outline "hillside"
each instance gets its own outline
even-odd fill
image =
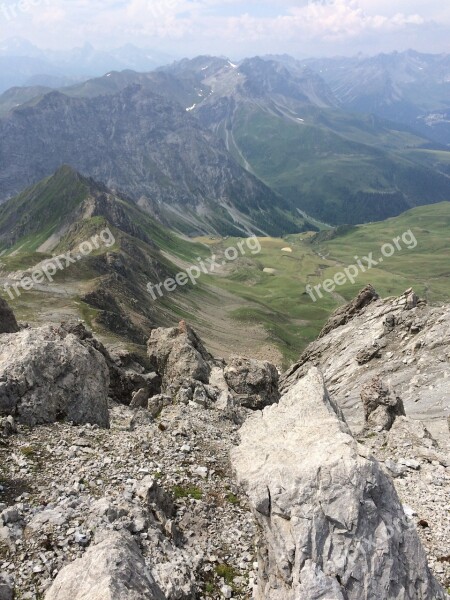
[[[43,269],[46,260],[55,263],[52,257],[65,256],[69,252],[78,259],[72,262],[61,259],[62,269],[57,268],[52,281],[44,280],[18,296],[10,287],[9,295],[13,294],[17,309],[22,318],[39,319],[39,314],[57,318],[62,314],[81,316],[106,335],[130,340],[138,344],[144,343],[149,330],[156,325],[169,322],[170,309],[166,306],[152,303],[146,289],[147,282],[163,279],[178,272],[175,266],[164,254],[169,252],[174,259],[180,255],[186,260],[193,259],[203,249],[185,241],[163,228],[127,198],[113,193],[104,186],[82,176],[69,167],[64,166],[51,176],[0,207],[0,235],[2,254],[2,280],[12,286],[37,269]],[[83,243],[91,246],[91,250],[81,257],[80,252]],[[92,248],[92,241],[100,234],[97,245]],[[2,295],[9,297],[5,287]]]
[[[84,175],[103,182],[109,187],[126,193],[160,221],[188,234],[208,233],[237,234],[253,229],[259,233],[272,234],[301,230],[302,219],[293,217],[291,204],[279,197],[254,176],[247,172],[236,162],[212,133],[205,129],[177,103],[155,94],[138,85],[131,85],[118,93],[90,98],[71,98],[59,92],[52,92],[14,111],[0,121],[0,158],[2,165],[0,180],[3,200],[50,175],[63,164],[70,164]]]
[[[151,327],[176,323],[182,317],[192,323],[217,355],[228,356],[239,349],[240,354],[269,359],[279,365],[288,365],[317,336],[331,311],[354,296],[365,283],[373,283],[383,296],[397,295],[412,285],[418,294],[431,302],[446,301],[450,295],[449,254],[445,242],[450,221],[450,202],[414,209],[384,222],[344,228],[316,234],[312,232],[280,238],[259,238],[260,252],[248,252],[233,261],[225,261],[227,248],[237,248],[242,239],[211,236],[197,238],[194,243],[183,239],[160,226],[131,201],[78,174],[66,166],[53,176],[0,207],[0,234],[3,244],[1,281],[16,282],[25,275],[24,271],[51,257],[74,247],[108,225],[116,238],[113,248],[102,247],[57,275],[53,284],[38,285],[14,300],[14,308],[21,319],[38,322],[78,316],[84,319],[105,339],[120,342],[131,335],[139,345]],[[378,256],[381,246],[411,230],[418,244],[405,244],[388,259],[340,286],[313,302],[306,289],[307,285],[316,286],[355,263],[355,257]],[[210,256],[215,256],[219,266],[211,273],[203,273],[196,285],[183,286],[155,301],[146,289],[148,283],[158,283]]]
[[[240,234],[250,227],[258,233],[277,234],[303,230],[305,217],[332,224],[369,222],[394,216],[415,206],[448,200],[450,196],[450,152],[431,132],[440,119],[420,101],[412,119],[403,117],[407,108],[394,109],[397,104],[382,85],[379,95],[393,112],[383,111],[377,103],[355,103],[359,93],[367,93],[385,77],[392,77],[402,96],[415,95],[430,81],[437,81],[428,103],[440,112],[443,108],[445,57],[418,57],[409,54],[361,60],[298,61],[288,56],[250,58],[236,64],[224,58],[201,56],[191,60],[186,59],[151,73],[115,72],[49,94],[39,88],[16,88],[0,96],[0,129],[18,157],[14,164],[5,152],[5,172],[2,181],[5,194],[16,193],[54,171],[62,161],[73,164],[78,170],[130,195],[160,221],[189,235],[204,232]],[[37,150],[45,144],[59,149],[36,160]],[[47,124],[54,119],[58,124],[67,110],[70,122],[63,120],[55,132]],[[425,115],[426,127],[419,126],[418,114]],[[114,115],[111,124],[104,121],[109,114]],[[64,146],[61,135],[72,141]],[[23,148],[35,148],[32,155]]]
[[[443,166],[450,157],[446,151],[432,161],[426,150],[430,141],[402,125],[396,125],[378,118],[345,112],[333,92],[319,75],[293,61],[286,66],[277,61],[256,58],[245,61],[233,70],[228,66],[203,80],[212,91],[201,99],[194,111],[202,123],[221,136],[230,152],[249,170],[254,173],[275,191],[300,209],[320,220],[334,224],[367,222],[397,215],[413,206],[450,199],[450,180]]]

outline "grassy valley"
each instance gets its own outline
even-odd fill
[[[446,245],[450,220],[450,202],[420,207],[383,222],[291,235],[280,238],[258,238],[262,250],[255,254],[248,249],[233,261],[224,260],[226,248],[237,247],[241,239],[206,236],[192,240],[175,235],[157,223],[134,204],[66,167],[0,208],[0,231],[3,242],[0,278],[2,284],[19,281],[44,259],[73,250],[104,228],[109,228],[114,236],[114,245],[97,249],[80,261],[57,273],[52,283],[44,282],[11,301],[2,286],[1,294],[11,302],[20,319],[32,322],[57,321],[68,318],[83,318],[106,342],[130,344],[142,349],[151,327],[173,324],[183,318],[192,323],[216,354],[226,356],[235,353],[269,359],[283,367],[295,360],[308,343],[315,338],[332,310],[355,295],[366,283],[372,283],[382,296],[399,294],[411,286],[422,296],[433,302],[448,300],[450,293],[450,254]],[[370,253],[377,259],[382,246],[410,229],[418,245],[411,249],[405,244],[381,264],[336,288],[332,293],[324,293],[314,302],[306,291],[306,285],[317,286]],[[148,283],[157,284],[214,255],[219,266],[212,274],[202,274],[195,285],[188,284],[153,300],[146,288]],[[49,208],[65,193],[65,203],[54,207],[47,216],[42,206]]]

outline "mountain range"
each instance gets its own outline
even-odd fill
[[[116,94],[102,95],[90,98],[74,98],[56,91],[47,94],[28,105],[18,108],[0,121],[1,190],[4,198],[19,193],[23,188],[52,173],[62,164],[67,163],[83,173],[105,183],[111,188],[121,190],[162,221],[188,234],[202,232],[243,233],[253,226],[260,232],[275,233],[295,229],[295,221],[290,215],[290,205],[237,163],[228,153],[222,143],[179,105],[139,85],[130,85]]]
[[[16,37],[0,42],[0,93],[14,86],[28,86],[43,85],[53,87],[59,87],[102,74],[111,70],[133,69],[139,71],[148,71],[171,61],[173,57],[157,50],[146,48],[138,48],[131,44],[106,51],[97,50],[88,42],[84,46],[65,51],[47,50],[38,48],[26,40]]]
[[[329,85],[342,107],[348,110],[363,113],[373,113],[383,118],[409,125],[425,136],[447,146],[450,145],[450,54],[432,55],[409,50],[404,52],[397,52],[369,57],[359,56],[351,58],[312,59],[300,62],[319,74]],[[292,61],[287,58],[287,63],[292,65]]]
[[[277,235],[332,224],[351,224],[386,219],[413,207],[450,199],[450,152],[445,142],[445,128],[425,112],[433,106],[444,111],[449,61],[446,56],[421,55],[411,52],[367,58],[298,61],[288,56],[255,57],[236,64],[226,58],[206,56],[182,60],[152,72],[116,71],[57,90],[44,86],[12,88],[0,96],[0,201],[6,200],[66,164],[134,200],[160,222],[190,236],[201,233],[240,234],[251,230],[261,234]],[[428,99],[418,93],[427,81],[434,81]],[[396,96],[381,81],[395,82]],[[421,112],[423,119],[410,116]]]

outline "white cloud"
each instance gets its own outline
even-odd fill
[[[89,41],[96,46],[112,47],[127,42],[173,50],[178,54],[198,53],[202,52],[233,55],[267,52],[290,52],[308,54],[336,51],[350,53],[363,49],[376,51],[415,46],[423,50],[427,44],[435,51],[439,45],[445,50],[450,24],[450,5],[439,0],[245,0],[116,0],[41,0],[41,4],[14,19],[0,35],[3,39],[18,34],[44,46],[73,46]],[[11,0],[12,5],[19,0]]]

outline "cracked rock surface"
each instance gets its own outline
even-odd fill
[[[232,451],[233,466],[249,497],[262,540],[258,555],[259,565],[255,599],[284,600],[302,598],[310,600],[378,600],[382,598],[433,600],[444,599],[446,594],[428,568],[425,554],[414,525],[407,517],[390,478],[383,471],[379,463],[355,442],[340,411],[328,395],[320,371],[312,368],[308,374],[283,395],[279,403],[251,416],[240,430],[241,444]]]

